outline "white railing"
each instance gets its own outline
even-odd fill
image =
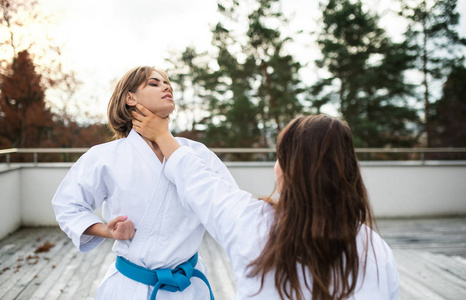
[[[466,148],[356,148],[356,153],[378,154],[382,153],[391,154],[409,153],[410,154],[419,154],[417,160],[424,161],[425,155],[427,153],[466,153]],[[9,165],[11,161],[11,154],[32,154],[33,156],[32,162],[37,165],[39,154],[81,154],[87,151],[90,148],[11,148],[0,150],[0,157],[5,155],[5,162]],[[242,154],[275,153],[277,149],[273,148],[210,148],[211,151],[218,154]]]

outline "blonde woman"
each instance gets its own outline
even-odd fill
[[[106,238],[115,239],[113,250],[117,256],[116,262],[112,263],[96,295],[96,299],[194,299],[213,299],[205,274],[205,267],[197,254],[205,229],[196,215],[182,206],[173,184],[164,176],[163,169],[166,163],[157,144],[141,136],[132,129],[132,112],[137,104],[143,104],[154,114],[165,118],[172,113],[175,107],[172,88],[168,77],[163,71],[144,66],[132,69],[118,82],[108,105],[108,124],[115,134],[116,140],[93,147],[75,163],[59,187],[52,201],[58,223],[80,251],[91,251]],[[236,186],[235,181],[219,158],[202,144],[183,138],[176,138],[179,143],[193,150],[197,156],[231,185]],[[101,207],[106,225],[92,212]]]

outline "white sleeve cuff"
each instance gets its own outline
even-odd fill
[[[69,229],[74,233],[72,240],[74,244],[78,248],[80,252],[87,252],[93,249],[105,240],[105,238],[94,236],[84,234],[84,231],[92,225],[99,223],[103,223],[97,215],[89,214],[84,216]]]
[[[176,150],[170,157],[167,161],[165,168],[165,174],[166,178],[172,182],[174,181],[175,173],[177,171],[177,167],[179,163],[184,157],[190,153],[194,154],[192,149],[186,146],[182,146]]]

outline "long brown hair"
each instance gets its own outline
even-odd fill
[[[131,111],[134,110],[134,107],[127,105],[125,101],[127,96],[128,92],[135,93],[140,85],[144,83],[151,75],[154,70],[161,75],[164,80],[168,82],[173,94],[173,90],[167,74],[163,71],[149,66],[140,66],[130,70],[119,80],[109,101],[107,111],[109,126],[114,133],[116,139],[127,137],[132,128],[132,118]]]
[[[265,275],[272,270],[275,274],[275,284],[281,298],[303,299],[302,290],[306,288],[312,292],[312,299],[343,299],[349,297],[355,291],[360,265],[357,248],[356,237],[363,223],[372,228],[375,223],[355,152],[350,128],[344,121],[325,115],[314,115],[295,118],[282,132],[277,140],[277,158],[283,173],[283,182],[268,240],[260,256],[252,262],[250,276],[261,275],[262,288]],[[305,283],[301,286],[298,274],[299,265],[302,269]],[[365,255],[362,266],[365,270],[369,240],[365,244]],[[305,278],[307,269],[312,278]]]

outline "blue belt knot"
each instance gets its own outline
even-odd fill
[[[167,268],[165,269],[157,269],[153,270],[145,268],[135,264],[120,256],[117,257],[115,266],[120,273],[129,278],[147,285],[154,286],[150,299],[155,300],[158,290],[166,290],[171,292],[184,291],[191,283],[191,278],[194,277],[201,278],[210,290],[210,299],[214,300],[213,294],[209,283],[205,275],[200,271],[194,268],[198,261],[198,253],[197,253],[187,261],[181,264],[172,270]]]

